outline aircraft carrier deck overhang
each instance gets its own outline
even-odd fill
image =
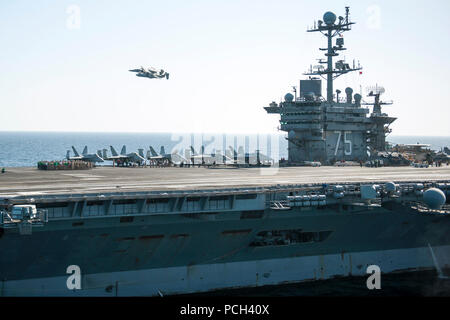
[[[237,194],[273,192],[279,189],[292,189],[319,186],[323,184],[335,184],[358,183],[372,184],[392,181],[397,182],[434,182],[450,180],[450,166],[443,167],[418,168],[408,167],[383,167],[379,168],[355,167],[299,167],[265,168],[216,169],[200,168],[121,168],[99,167],[92,170],[80,171],[41,171],[34,168],[8,168],[6,173],[0,175],[0,202],[12,204],[16,198],[19,202],[28,199],[52,201],[63,199],[77,201],[81,199],[89,200],[91,198],[105,197],[105,199],[163,197],[175,197],[183,195]]]

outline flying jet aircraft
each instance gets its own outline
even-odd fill
[[[155,69],[150,67],[150,68],[145,69],[142,65],[140,69],[132,69],[128,71],[133,72],[135,72],[137,77],[157,78],[159,79],[164,78],[169,79],[169,73],[166,72],[162,69]]]
[[[110,146],[110,148],[112,156],[108,157],[107,154],[107,150],[103,148],[103,155],[105,160],[109,160],[114,162],[114,164],[115,164],[123,166],[127,166],[132,164],[135,163],[139,165],[143,164],[145,162],[145,158],[143,156],[143,151],[141,148],[140,151],[141,155],[136,152],[132,152],[127,154],[126,150],[126,146],[124,144],[119,155],[113,147],[114,146]]]
[[[81,155],[78,153],[74,146],[72,146],[72,149],[74,153],[73,157],[70,156],[70,150],[67,150],[66,158],[69,160],[80,160],[90,162],[104,162],[104,159],[97,153],[92,154],[88,154],[88,151],[87,146],[85,146]]]

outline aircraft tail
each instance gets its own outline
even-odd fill
[[[82,155],[87,155],[88,153],[88,151],[87,146],[85,146],[82,152]]]
[[[191,149],[185,149],[184,155],[185,153],[185,158],[189,161],[191,161],[191,156],[193,156]]]
[[[126,145],[123,145],[122,150],[121,148],[121,153],[119,154],[123,155],[126,155]]]
[[[144,149],[140,148],[139,150],[138,148],[138,154],[143,158],[145,158],[144,153]]]
[[[108,158],[107,153],[107,149],[103,149],[103,159],[107,159]]]
[[[191,154],[192,155],[197,155],[197,154],[194,148],[192,147],[194,146],[190,146]]]
[[[169,78],[169,73],[167,73],[165,74],[167,81]]]
[[[150,148],[151,155],[154,156],[158,156],[158,155],[155,150],[154,150],[152,146],[148,147]]]
[[[78,152],[77,151],[73,145],[72,147],[72,151],[73,149],[74,155],[75,157],[79,157],[80,156]]]
[[[110,151],[111,149],[112,156],[118,156],[118,154],[114,148],[112,147],[114,146],[110,146]]]
[[[101,159],[102,157],[102,151],[101,150],[97,150],[97,154]]]
[[[165,152],[164,146],[161,146],[160,150],[160,154],[163,155],[167,154]]]
[[[69,159],[70,157],[70,150],[67,150],[66,157],[66,159]]]
[[[229,146],[229,150],[230,150],[233,156],[233,157],[237,157],[237,153],[235,149],[231,146]]]

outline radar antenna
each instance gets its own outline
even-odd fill
[[[354,62],[352,67],[344,61],[346,60],[338,60],[334,68],[333,67],[333,57],[338,55],[338,51],[347,50],[343,47],[344,43],[343,33],[351,30],[351,25],[356,24],[350,21],[349,14],[349,7],[346,7],[346,13],[345,18],[341,16],[337,17],[339,21],[336,24],[336,15],[331,12],[326,12],[323,17],[323,21],[314,22],[314,27],[306,32],[320,32],[327,37],[328,43],[327,48],[318,48],[323,51],[326,51],[325,56],[327,57],[327,61],[319,60],[319,64],[326,64],[326,69],[321,65],[315,66],[313,70],[312,66],[309,71],[303,75],[320,75],[323,79],[326,74],[327,86],[327,102],[333,102],[333,80],[343,74],[354,71],[361,70],[362,68],[358,62],[357,67]],[[336,40],[336,45],[333,47],[332,40],[335,36],[339,36]]]
[[[390,101],[384,102],[380,100],[380,96],[385,92],[385,88],[376,84],[375,86],[370,86],[366,87],[367,96],[370,97],[374,97],[374,100],[375,99],[373,103],[363,103],[363,105],[373,105],[373,113],[376,114],[381,114],[381,106],[384,105],[390,105],[394,102]]]

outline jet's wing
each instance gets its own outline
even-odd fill
[[[153,74],[156,73],[158,73],[158,70],[154,68],[150,67],[146,69],[146,71]]]
[[[145,161],[145,158],[139,155],[138,153],[134,152],[127,155],[127,157],[133,162],[141,162]]]
[[[84,156],[82,160],[86,161],[95,162],[104,162],[104,160],[97,154],[88,154]]]
[[[178,164],[182,162],[186,164],[191,161],[189,160],[188,160],[175,151],[171,155],[171,161],[176,164]]]

